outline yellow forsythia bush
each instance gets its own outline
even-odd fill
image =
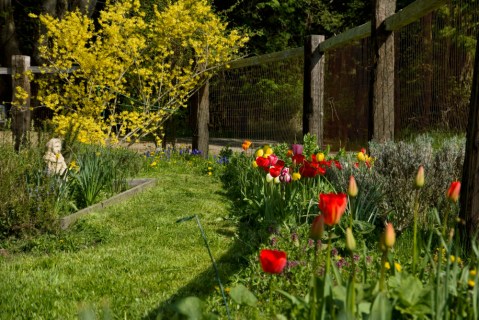
[[[40,86],[38,97],[41,103],[54,111],[53,124],[57,134],[65,134],[71,123],[79,127],[79,140],[89,143],[102,142],[115,143],[135,140],[149,133],[158,134],[165,120],[179,108],[184,107],[189,96],[220,67],[225,65],[237,56],[239,50],[247,42],[247,37],[234,30],[226,31],[226,24],[216,15],[206,0],[184,0],[172,1],[160,11],[155,5],[152,14],[146,15],[139,0],[123,0],[119,1],[108,1],[97,22],[78,11],[70,12],[60,20],[47,15],[36,16],[47,32],[41,37],[39,52],[45,63],[45,71],[54,69],[55,73],[46,72],[37,80]]]

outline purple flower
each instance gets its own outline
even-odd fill
[[[292,233],[291,238],[293,242],[297,242],[299,239],[297,233]]]
[[[275,246],[277,242],[277,238],[275,237],[273,237],[270,241],[271,246]]]
[[[332,256],[334,256],[338,255],[338,250],[335,248],[334,247],[331,251]]]
[[[313,247],[314,245],[314,240],[310,239],[308,239],[308,245],[309,247]]]
[[[296,267],[301,264],[299,263],[301,262],[296,261],[288,261],[287,264],[288,268],[291,269]]]
[[[299,144],[293,144],[292,146],[292,150],[294,155],[301,155],[303,152],[303,145]]]
[[[353,257],[354,261],[359,261],[360,260],[360,256],[358,254],[354,254]]]

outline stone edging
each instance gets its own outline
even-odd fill
[[[132,179],[128,181],[131,188],[123,192],[105,200],[93,205],[86,208],[80,210],[70,215],[63,217],[59,219],[61,229],[64,230],[68,228],[72,224],[82,216],[91,213],[91,212],[100,210],[104,208],[123,201],[144,190],[152,187],[156,185],[156,179],[146,178],[142,179]]]

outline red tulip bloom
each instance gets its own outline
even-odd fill
[[[260,251],[260,257],[259,255],[261,266],[264,272],[274,274],[278,274],[282,272],[287,263],[287,257],[286,252],[282,251],[264,249]]]
[[[346,209],[347,203],[347,195],[344,193],[335,194],[334,192],[329,194],[319,194],[319,202],[318,206],[324,216],[324,223],[330,226],[337,224],[340,220]]]
[[[280,176],[280,175],[285,163],[281,160],[278,160],[277,163],[269,168],[269,172],[273,178]]]
[[[293,154],[292,160],[293,164],[298,165],[302,165],[306,160],[305,156],[301,154],[295,154],[294,156]]]
[[[267,172],[268,172],[270,165],[270,159],[268,158],[261,157],[257,157],[256,160],[257,165]]]
[[[447,198],[456,203],[458,201],[460,193],[461,184],[459,181],[456,181],[452,182],[448,190],[447,194]]]

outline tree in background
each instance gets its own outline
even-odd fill
[[[235,30],[226,31],[226,23],[222,22],[205,0],[181,0],[169,3],[162,11],[155,6],[148,12],[142,9],[140,0],[109,2],[96,21],[78,10],[68,13],[61,19],[46,15],[40,15],[39,20],[45,32],[40,38],[39,52],[47,67],[58,72],[39,77],[38,82],[40,86],[38,97],[41,103],[55,112],[52,122],[57,133],[64,136],[69,130],[79,132],[78,139],[85,143],[106,142],[110,143],[131,142],[148,134],[158,135],[164,122],[181,107],[198,87],[211,76],[216,69],[234,58],[247,39]]]
[[[212,2],[219,12],[226,16],[231,25],[236,28],[244,28],[252,33],[248,46],[250,53],[261,54],[284,50],[284,49],[303,46],[305,36],[312,34],[322,34],[329,37],[366,22],[371,18],[370,2],[357,0],[339,2],[335,1],[314,0],[217,0]]]

